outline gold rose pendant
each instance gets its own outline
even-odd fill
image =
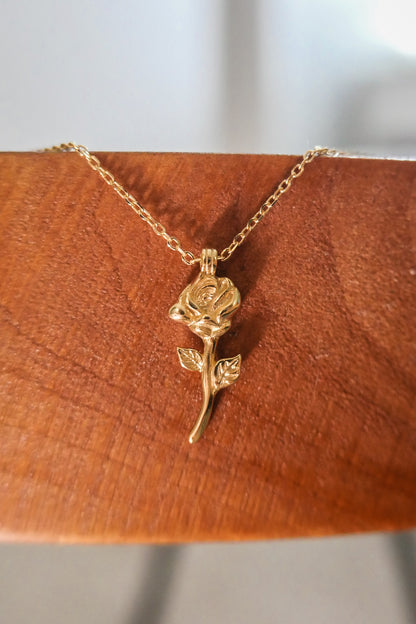
[[[203,249],[201,259],[201,270],[196,279],[184,289],[179,298],[179,302],[170,308],[169,317],[184,323],[203,340],[204,350],[202,354],[196,349],[177,348],[179,359],[182,366],[188,370],[200,372],[202,377],[203,403],[201,411],[189,437],[189,442],[194,443],[201,437],[210,419],[213,407],[214,397],[219,390],[232,384],[238,379],[240,372],[241,355],[215,361],[215,353],[218,340],[231,326],[231,317],[240,305],[240,293],[229,278],[215,276],[217,264],[217,251],[212,249]]]

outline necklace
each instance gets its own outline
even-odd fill
[[[180,295],[177,302],[169,309],[169,317],[188,326],[190,330],[202,339],[204,347],[202,353],[196,349],[177,347],[180,364],[187,370],[199,372],[202,380],[203,402],[200,413],[189,436],[189,442],[194,443],[201,437],[211,417],[215,395],[222,389],[234,383],[240,375],[241,355],[216,360],[216,349],[219,338],[230,329],[232,317],[240,305],[241,300],[239,291],[229,278],[216,276],[217,262],[228,260],[235,251],[289,188],[295,179],[302,175],[306,166],[319,156],[337,156],[341,152],[324,147],[318,147],[308,151],[248,221],[241,231],[236,234],[230,244],[219,253],[214,249],[203,249],[200,256],[196,256],[190,251],[184,250],[178,238],[168,234],[164,226],[128,192],[86,147],[72,142],[68,142],[41,151],[48,152],[65,152],[74,151],[87,161],[89,165],[134,211],[157,235],[165,240],[169,249],[179,253],[183,262],[187,265],[200,264],[200,271],[196,279],[187,286]]]

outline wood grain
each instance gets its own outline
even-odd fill
[[[218,273],[229,276],[242,292],[243,302],[230,331],[221,339],[219,355],[242,352],[242,375],[236,384],[218,395],[214,416],[202,440],[191,447],[186,439],[201,405],[200,378],[180,368],[175,346],[200,347],[198,338],[166,316],[169,309],[198,268],[187,268],[76,154],[5,153],[0,155],[1,243],[0,532],[2,540],[31,540],[148,542],[250,539],[397,529],[416,527],[416,253],[416,162],[318,158]],[[203,247],[224,247],[297,160],[289,156],[132,153],[102,153],[102,163],[195,254]]]

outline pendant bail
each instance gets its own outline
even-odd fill
[[[215,275],[217,267],[217,262],[218,254],[216,249],[203,249],[201,255],[201,271],[209,275]]]

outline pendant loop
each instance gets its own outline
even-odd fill
[[[217,250],[213,249],[203,249],[201,255],[201,272],[204,272],[209,275],[215,275],[216,272],[218,255]]]

